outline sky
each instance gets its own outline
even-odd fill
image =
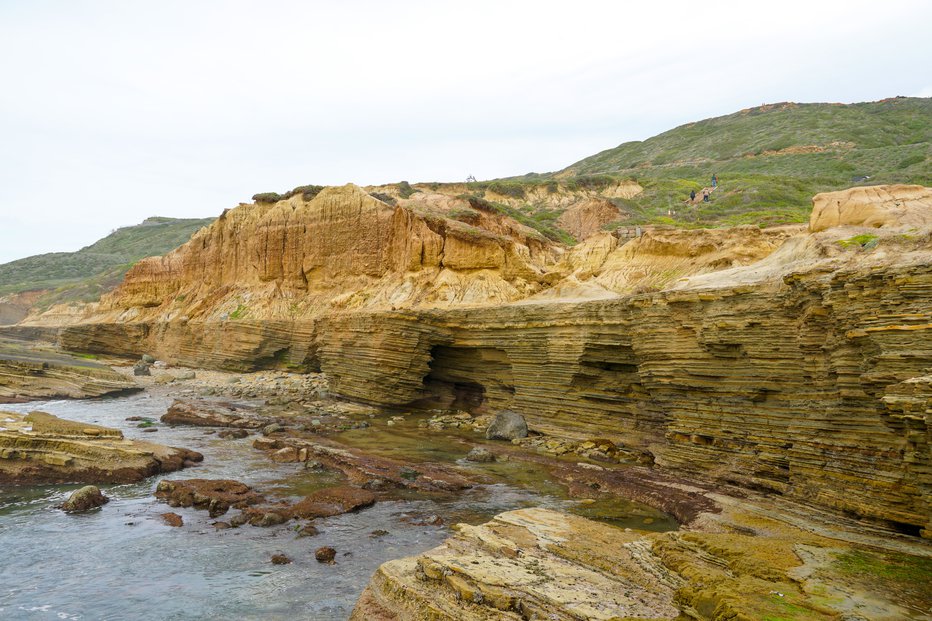
[[[212,217],[260,192],[287,190],[297,185],[465,180],[468,174],[484,179],[558,170],[587,156],[630,140],[641,140],[681,124],[778,101],[868,102],[897,95],[932,96],[932,3],[927,0],[734,2],[506,1],[261,1],[0,0],[0,263],[43,252],[78,250],[119,227],[138,223],[150,216]]]

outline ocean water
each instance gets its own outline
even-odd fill
[[[264,488],[282,486],[282,481],[298,481],[298,487],[314,484],[302,479],[311,476],[295,464],[275,464],[250,447],[253,438],[225,441],[200,429],[159,427],[158,433],[145,433],[124,421],[127,416],[161,417],[172,399],[143,393],[127,397],[78,401],[56,401],[4,406],[0,409],[23,412],[42,410],[66,418],[122,428],[126,436],[197,450],[206,456],[202,466],[127,485],[100,486],[112,502],[87,514],[66,514],[55,508],[79,485],[0,488],[0,619],[39,621],[62,619],[108,620],[267,619],[346,619],[373,572],[384,561],[420,553],[441,543],[450,534],[447,526],[412,525],[412,516],[439,515],[449,524],[465,518],[478,523],[502,511],[529,506],[568,507],[569,501],[502,483],[480,486],[453,500],[418,499],[382,502],[362,511],[315,522],[321,533],[316,537],[296,538],[293,524],[270,528],[245,527],[215,531],[206,512],[169,507],[153,498],[154,489],[161,478],[231,478]],[[335,565],[318,564],[313,550],[326,545],[338,550]],[[185,524],[180,528],[167,527],[158,516],[168,510],[182,515]],[[271,565],[271,555],[281,552],[294,559],[292,565]],[[377,528],[390,532],[380,537],[370,536]]]

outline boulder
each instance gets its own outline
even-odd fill
[[[164,523],[172,527],[179,527],[183,526],[183,521],[182,517],[178,514],[173,512],[168,512],[160,515]]]
[[[66,512],[82,512],[97,508],[110,501],[104,496],[98,487],[92,485],[88,485],[79,489],[72,493],[68,500],[59,507]]]
[[[239,406],[230,403],[202,400],[182,400],[176,399],[161,418],[161,422],[172,425],[185,425],[209,427],[226,427],[246,429],[256,429],[264,425],[265,421]]]
[[[154,364],[156,361],[155,357],[149,354],[143,354],[141,357],[141,362],[143,362],[149,364]]]
[[[496,461],[496,455],[483,446],[477,446],[472,448],[466,456],[466,460],[474,462],[484,463],[488,463]]]
[[[149,362],[140,361],[135,364],[133,368],[133,372],[134,376],[149,376],[151,375]]]
[[[318,548],[315,552],[315,557],[318,562],[322,563],[333,564],[335,558],[336,552],[334,548],[325,546]]]
[[[289,557],[284,554],[274,554],[271,558],[272,564],[281,565],[289,564],[293,561]]]
[[[524,417],[516,412],[509,410],[505,410],[496,414],[492,422],[486,430],[486,438],[493,440],[512,440],[527,437],[528,433],[528,428]]]

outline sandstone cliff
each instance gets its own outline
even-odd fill
[[[60,331],[61,344],[73,350],[133,354],[149,351],[184,364],[246,369],[275,366],[324,370],[335,393],[368,403],[397,406],[420,402],[488,411],[508,407],[524,412],[535,431],[573,438],[603,437],[650,454],[659,466],[725,484],[756,489],[871,519],[909,534],[930,534],[929,399],[920,381],[932,365],[932,236],[928,227],[891,220],[880,224],[847,215],[852,201],[840,201],[840,221],[868,223],[807,233],[795,228],[688,231],[658,229],[598,234],[568,252],[504,217],[471,208],[473,225],[453,220],[462,199],[439,195],[393,206],[351,186],[325,190],[308,203],[297,197],[271,205],[245,205],[231,211],[172,255],[140,263],[100,309]],[[897,188],[873,188],[878,200],[900,195]]]
[[[932,225],[932,188],[915,185],[890,185],[857,187],[842,191],[821,193],[813,198],[813,210],[810,221],[810,231],[817,232],[833,227],[846,225],[878,228],[886,226],[923,228]]]

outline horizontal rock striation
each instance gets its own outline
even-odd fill
[[[58,365],[40,362],[0,360],[0,403],[22,402],[40,399],[96,397],[136,389],[135,385],[122,376],[106,368],[100,368]]]
[[[677,619],[679,611],[674,602],[675,590],[683,581],[651,552],[652,542],[641,534],[629,534],[596,522],[541,509],[526,509],[505,513],[480,526],[457,525],[457,533],[444,544],[420,556],[390,561],[380,567],[352,613],[351,620],[394,619],[472,620],[571,619],[609,620],[614,619]]]
[[[203,459],[199,453],[181,448],[175,448],[147,442],[125,440],[119,430],[62,419],[43,412],[34,412],[24,417],[13,413],[0,412],[0,483],[10,484],[77,483],[124,483],[135,482],[156,474],[175,471]]]
[[[60,343],[77,351],[147,351],[187,365],[243,369],[271,367],[322,370],[333,393],[371,404],[394,406],[420,404],[486,413],[510,408],[526,416],[532,430],[582,440],[598,437],[651,456],[658,467],[875,519],[909,534],[929,533],[928,421],[922,389],[911,381],[932,369],[932,238],[927,228],[861,228],[847,226],[816,233],[749,227],[711,231],[646,230],[631,240],[600,233],[562,255],[508,221],[491,219],[474,231],[406,205],[389,206],[352,186],[325,190],[309,203],[298,199],[236,208],[170,256],[140,265],[97,314],[61,329]],[[840,224],[859,219],[854,189],[850,203],[840,203]],[[878,205],[902,190],[872,187]]]
[[[911,417],[893,415],[890,408],[905,407],[893,397],[901,384],[932,366],[932,271],[926,263],[878,271],[818,273],[788,279],[781,288],[759,287],[672,292],[622,300],[433,313],[400,313],[330,317],[320,323],[320,361],[334,392],[367,402],[396,405],[424,398],[434,384],[445,384],[449,390],[435,393],[441,399],[468,389],[478,407],[511,408],[525,414],[532,428],[552,434],[581,438],[598,436],[649,450],[660,466],[770,492],[888,522],[907,533],[929,527],[928,437],[921,395],[911,397]]]

